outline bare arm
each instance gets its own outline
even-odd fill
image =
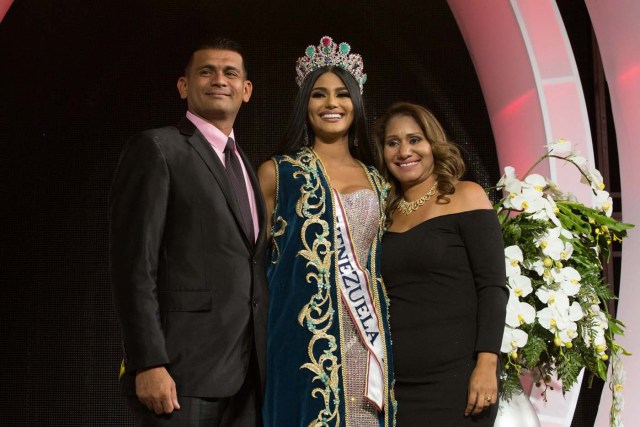
[[[263,163],[258,170],[258,176],[260,185],[264,198],[266,207],[267,219],[267,230],[271,230],[273,212],[275,204],[277,184],[275,163],[271,160],[270,160]]]

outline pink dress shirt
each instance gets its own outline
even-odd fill
[[[237,142],[235,139],[233,129],[228,136],[213,125],[200,117],[187,110],[186,116],[204,136],[211,146],[219,158],[222,164],[226,166],[224,152],[228,137],[230,137],[236,142],[234,148],[236,154],[240,160],[242,159],[237,150]],[[244,177],[248,195],[254,231],[254,236],[257,238],[259,231],[259,226],[256,201],[254,190],[251,184],[244,161],[240,161],[241,166]]]

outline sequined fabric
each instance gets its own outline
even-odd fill
[[[345,379],[347,415],[347,426],[354,427],[379,426],[376,407],[364,397],[368,353],[359,336],[351,318],[347,312],[348,308],[343,304],[341,324],[343,337],[343,372]],[[368,254],[377,232],[379,224],[379,212],[377,198],[374,192],[368,188],[347,194],[342,194],[341,196],[359,264],[366,269]]]

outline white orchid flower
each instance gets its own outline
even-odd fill
[[[605,313],[603,312],[598,304],[594,304],[590,306],[587,314],[591,318],[595,325],[595,326],[600,328],[604,330],[608,329],[608,320]]]
[[[543,276],[545,272],[546,269],[542,260],[537,260],[533,262],[529,261],[523,263],[523,266],[529,270],[536,272],[539,276]]]
[[[604,337],[605,332],[604,329],[596,325],[590,328],[583,325],[584,330],[582,332],[582,336],[583,340],[588,347],[606,344],[605,335]]]
[[[548,306],[552,307],[556,307],[559,312],[565,311],[570,307],[568,295],[561,289],[551,289],[544,287],[540,287],[535,293],[535,294],[541,302],[548,304]]]
[[[501,353],[510,353],[517,352],[518,348],[521,348],[525,346],[528,340],[528,336],[527,333],[519,329],[508,327],[510,326],[505,326],[505,329],[503,335],[501,347]]]
[[[583,173],[588,177],[588,179],[582,176],[580,182],[586,184],[590,185],[593,189],[597,191],[604,190],[605,187],[601,173],[595,168],[582,168]]]
[[[596,316],[597,318],[597,325],[604,330],[608,329],[608,320],[605,314],[606,313],[601,312]]]
[[[514,209],[526,212],[526,213],[533,214],[545,208],[544,204],[543,193],[531,188],[524,188],[521,193],[509,198],[510,204]]]
[[[535,308],[526,302],[521,302],[514,293],[510,293],[510,294],[506,309],[506,314],[505,323],[509,326],[516,328],[525,323],[530,324],[534,322],[536,315]]]
[[[546,145],[550,154],[556,155],[560,155],[570,153],[572,153],[572,142],[563,138],[558,139],[553,141]]]
[[[529,188],[541,193],[543,192],[547,184],[547,180],[541,175],[537,174],[531,174],[524,179],[525,184],[525,188]]]
[[[569,296],[574,296],[579,292],[581,285],[580,281],[581,277],[580,273],[572,267],[566,267],[562,268],[556,268],[551,271],[551,274],[555,281],[555,282],[560,284],[562,290]]]
[[[546,329],[554,333],[566,327],[568,320],[558,308],[553,306],[549,306],[537,312],[538,323]]]
[[[515,170],[512,166],[508,166],[504,168],[504,174],[498,182],[497,186],[502,188],[509,193],[513,194],[516,193],[520,193],[522,186],[522,181],[518,180],[516,175]]]
[[[603,333],[602,335],[598,334],[593,340],[592,346],[596,351],[599,355],[604,355],[607,349],[606,341]]]
[[[533,213],[532,218],[537,219],[545,220],[549,220],[553,222],[556,226],[560,227],[561,224],[556,215],[556,205],[554,201],[550,198],[546,196],[542,196],[541,202],[542,208]]]
[[[555,261],[559,261],[559,255],[564,249],[564,243],[559,237],[559,232],[557,233],[554,231],[558,229],[552,229],[544,235],[535,240],[535,245],[540,248],[543,254],[548,257]]]
[[[519,297],[523,297],[529,295],[533,290],[532,286],[531,281],[528,277],[521,275],[509,277],[508,286],[515,296]]]
[[[565,242],[565,246],[564,250],[560,254],[560,260],[562,261],[570,259],[573,253],[574,249],[573,245],[569,242]]]
[[[576,301],[571,306],[567,306],[549,303],[548,307],[541,310],[536,314],[540,325],[552,332],[560,332],[568,328],[573,327],[574,322],[581,319],[583,315],[582,311]],[[577,330],[577,325],[575,327]]]
[[[547,304],[548,306],[538,312],[537,315],[540,325],[553,332],[565,329],[570,321],[576,316],[570,312],[569,298],[563,290],[559,289],[540,288],[536,291],[536,295],[542,302]]]
[[[584,317],[584,313],[581,306],[580,305],[577,301],[574,301],[571,305],[568,310],[568,319],[574,322],[580,320]]]
[[[565,229],[561,227],[556,227],[556,228],[554,232],[558,232],[559,234],[567,239],[573,239],[574,236],[573,235],[570,231]]]
[[[521,273],[520,265],[523,261],[523,254],[521,249],[517,245],[513,245],[508,247],[504,249],[505,257],[506,277],[519,276]]]
[[[570,242],[565,242],[557,238],[556,239],[550,240],[548,245],[543,251],[544,254],[549,257],[555,261],[564,261],[569,259],[573,253],[574,248]]]
[[[607,191],[601,190],[597,190],[596,193],[595,209],[603,211],[609,218],[612,214],[613,204],[612,199]]]
[[[576,153],[573,153],[567,157],[567,159],[573,162],[579,167],[583,167],[585,166],[587,162],[586,158]]]
[[[577,328],[577,324],[572,321],[567,323],[566,327],[558,332],[558,336],[564,345],[572,341],[578,336]]]

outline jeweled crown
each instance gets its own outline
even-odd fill
[[[347,43],[343,42],[337,45],[330,36],[325,36],[320,39],[320,44],[317,46],[310,45],[305,49],[305,56],[299,57],[296,63],[296,83],[301,86],[310,73],[319,68],[326,66],[336,66],[342,68],[347,71],[354,77],[360,88],[360,93],[363,94],[363,86],[367,79],[367,75],[364,72],[362,57],[358,54],[354,53],[350,53],[352,47]]]

